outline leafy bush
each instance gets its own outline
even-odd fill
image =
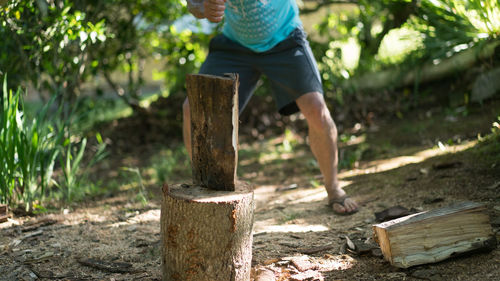
[[[412,28],[420,32],[424,40],[424,48],[420,51],[422,59],[440,59],[452,56],[454,54],[491,39],[498,39],[500,35],[500,3],[495,0],[472,0],[468,1],[448,0],[426,0],[421,2],[418,11],[418,17],[414,17],[410,22]]]
[[[472,0],[468,1],[454,0],[425,0],[419,1],[397,0],[381,0],[371,1],[361,0],[350,4],[344,8],[328,14],[316,28],[321,36],[320,42],[312,42],[312,46],[318,57],[318,63],[324,82],[325,88],[331,91],[337,88],[342,81],[367,72],[374,72],[395,67],[403,71],[414,69],[428,62],[438,63],[442,59],[450,57],[457,53],[490,40],[498,40],[500,33],[500,3],[496,0]]]
[[[161,58],[166,60],[164,71],[155,75],[166,82],[168,89],[173,88],[174,92],[182,88],[184,83],[184,73],[191,72],[198,67],[205,54],[202,47],[208,40],[208,35],[185,31],[177,31],[174,25],[176,20],[187,14],[186,1],[140,0],[133,1],[125,0],[106,1],[102,0],[56,0],[52,1],[14,0],[0,6],[0,37],[4,40],[0,46],[0,73],[9,71],[11,85],[25,85],[30,82],[38,92],[46,91],[61,96],[57,101],[66,100],[72,103],[79,94],[83,82],[98,76],[124,101],[134,109],[140,108],[139,99],[143,85],[146,60]],[[120,78],[114,75],[117,71],[121,72]]]
[[[105,21],[88,21],[88,15],[80,10],[73,9],[73,1],[64,0],[48,1],[12,0],[6,5],[0,6],[0,36],[2,40],[0,47],[0,71],[8,72],[10,77],[9,81],[10,85],[26,85],[29,81],[38,91],[45,90],[52,94],[57,94],[72,101],[78,93],[82,83],[95,71],[98,64],[91,55],[99,44],[113,35],[106,29]]]

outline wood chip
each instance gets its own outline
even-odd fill
[[[316,269],[317,267],[317,265],[309,261],[309,257],[307,256],[303,256],[299,257],[296,257],[292,258],[291,262],[295,268],[301,272],[304,272],[312,269]]]
[[[322,281],[325,279],[324,278],[320,272],[312,270],[308,270],[310,271],[302,272],[290,276],[290,280],[295,281],[307,281],[305,280],[312,281]]]
[[[48,252],[44,252],[40,253],[36,256],[30,259],[26,259],[25,262],[32,262],[44,260],[54,256],[54,253],[50,251],[46,251]]]
[[[21,237],[17,239],[15,239],[8,245],[12,248],[16,247],[17,246],[24,240],[31,237],[37,236],[42,234],[44,232],[41,230],[37,230],[39,231],[33,231],[35,232],[28,233]]]
[[[275,274],[272,270],[265,268],[258,268],[256,276],[255,281],[275,281],[276,279]]]

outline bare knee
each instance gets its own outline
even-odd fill
[[[302,113],[306,119],[310,128],[311,129],[317,131],[327,130],[329,131],[334,130],[336,134],[336,128],[327,106],[322,95],[319,93],[315,92],[313,93],[309,93],[304,95],[297,100],[297,103]]]

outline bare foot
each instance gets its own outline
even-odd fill
[[[341,188],[337,188],[328,190],[328,196],[329,204],[332,208],[335,213],[340,214],[351,214],[357,212],[359,208],[358,204],[354,200],[347,196],[346,192]]]

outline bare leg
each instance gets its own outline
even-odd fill
[[[190,112],[190,108],[189,103],[187,98],[186,98],[183,105],[183,137],[184,143],[190,159],[192,159],[191,140],[191,127]]]
[[[321,94],[317,92],[312,92],[302,96],[296,101],[302,113],[305,117],[308,123],[309,129],[309,140],[311,149],[318,162],[321,172],[324,178],[325,189],[327,190],[329,200],[339,198],[347,194],[339,185],[337,175],[338,163],[337,140],[337,129],[323,98]],[[334,204],[332,208],[339,213],[355,211],[358,207],[356,202],[349,198],[345,200],[345,208],[339,204]]]

